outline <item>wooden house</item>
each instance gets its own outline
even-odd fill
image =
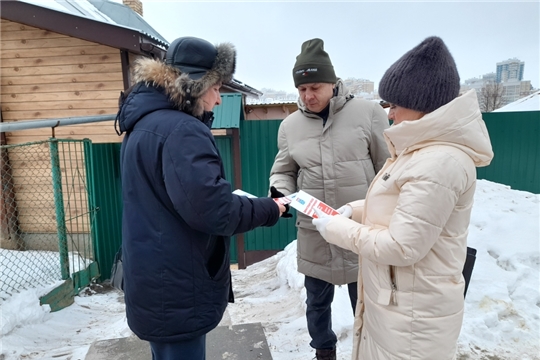
[[[0,1],[0,67],[1,121],[5,123],[111,115],[111,119],[117,114],[119,93],[131,85],[129,66],[140,56],[164,59],[169,43],[143,19],[141,0],[124,0],[123,4],[105,0],[77,0],[55,1],[24,0],[24,1]],[[95,178],[91,180],[102,196],[96,227],[109,237],[101,242],[110,244],[104,252],[108,262],[119,244],[118,214],[121,208],[118,204],[119,178],[101,173],[109,170],[98,168],[108,163],[118,164],[118,149],[123,137],[116,134],[113,120],[108,121],[57,127],[45,127],[1,133],[2,146],[45,140],[53,136],[59,139],[90,139],[95,147]],[[234,79],[222,87],[224,102],[217,114],[212,132],[227,148],[225,154],[230,160],[231,172],[240,184],[239,120],[243,117],[243,105],[246,95],[259,96],[260,92]],[[17,190],[18,212],[33,213],[32,202],[19,201],[28,197],[19,182],[27,178],[22,171],[29,163],[12,161],[8,178],[12,181],[11,188]],[[0,210],[3,234],[10,227],[5,224],[6,209],[4,205]],[[22,220],[18,226],[27,230],[33,227]],[[54,233],[54,223],[41,230]],[[86,199],[87,191],[81,186],[80,198]],[[114,225],[102,225],[114,217]],[[4,164],[8,161],[7,154],[2,154]],[[2,192],[0,200],[4,203],[6,194]],[[49,216],[54,218],[54,208]],[[1,240],[2,248],[7,244]],[[44,164],[51,161],[43,159]],[[107,271],[107,264],[102,270]]]
[[[1,18],[1,84],[2,122],[36,120],[111,114],[117,113],[119,93],[129,86],[129,63],[139,56],[163,58],[168,42],[143,21],[138,24],[139,28],[128,27],[129,24],[117,24],[101,11],[92,11],[92,4],[86,1],[46,2],[47,6],[57,4],[54,9],[22,1],[0,2]],[[94,142],[119,142],[112,122],[56,128],[55,135],[59,138],[89,138]],[[50,127],[6,133],[5,142],[12,144],[45,139],[51,136]],[[129,7],[116,3],[118,12],[134,12]]]
[[[143,19],[141,0],[123,0],[129,6],[106,0],[77,1],[73,0],[58,2],[53,1],[34,3],[30,1],[0,1],[1,30],[1,109],[3,122],[27,120],[36,120],[112,114],[117,114],[119,92],[130,86],[129,66],[136,57],[143,56],[163,59],[169,43]],[[95,143],[106,143],[121,142],[122,138],[115,133],[112,121],[98,124],[76,125],[54,129],[57,138],[89,138]],[[12,144],[45,139],[52,135],[50,127],[5,133],[5,143]],[[258,91],[234,80],[224,86],[224,92],[258,95]]]

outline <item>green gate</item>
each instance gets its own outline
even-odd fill
[[[103,144],[92,144],[90,150],[93,160],[90,165],[93,176],[90,182],[93,188],[91,200],[96,209],[94,225],[93,238],[94,247],[97,261],[100,265],[101,281],[109,278],[114,257],[120,246],[122,241],[122,194],[120,172],[120,143],[105,143]]]
[[[91,239],[92,231],[92,221],[96,210],[92,203],[92,186],[86,181],[93,178],[89,165],[93,161],[87,149],[91,146],[90,140],[64,140],[52,138],[48,140],[14,145],[2,145],[0,149],[2,158],[0,204],[1,231],[0,240],[0,270],[2,274],[0,285],[0,298],[5,298],[22,289],[64,281],[54,290],[40,299],[41,303],[50,305],[53,312],[73,303],[72,297],[99,275],[99,271]]]

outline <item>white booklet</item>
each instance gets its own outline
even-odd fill
[[[237,189],[232,192],[232,193],[240,196],[245,196],[249,198],[257,198],[257,197],[251,194],[239,189]]]

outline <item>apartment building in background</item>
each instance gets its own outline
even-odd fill
[[[516,58],[512,58],[514,59],[509,59],[505,61],[499,62],[496,65],[496,80],[498,83],[510,81],[519,81],[523,80],[523,76],[525,63]]]
[[[500,84],[501,106],[504,106],[530,94],[532,90],[532,85],[530,80],[523,80],[524,74],[525,63],[516,58],[496,63],[496,71],[477,78],[466,79],[461,86],[461,93],[471,89],[475,89],[481,102],[481,91],[489,84]]]

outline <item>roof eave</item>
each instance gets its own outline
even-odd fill
[[[150,53],[163,59],[167,45],[157,41],[141,33],[135,29],[131,29],[90,19],[19,1],[0,1],[0,13],[2,18],[12,21],[74,37],[138,54],[148,54],[150,49]],[[146,45],[142,46],[144,44],[150,44],[151,46]]]
[[[256,97],[257,98],[263,94],[262,92],[256,89],[244,84],[239,81],[233,78],[230,82],[223,84],[223,87],[227,88],[234,91],[239,92],[248,96]]]

